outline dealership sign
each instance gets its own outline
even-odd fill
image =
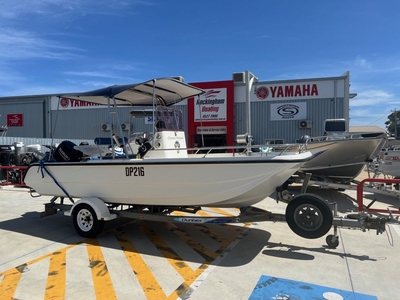
[[[23,125],[23,114],[7,114],[7,127],[22,127]]]
[[[262,100],[267,99],[270,95],[270,98],[279,98],[302,97],[311,97],[319,95],[318,88],[318,84],[305,84],[299,85],[288,85],[270,86],[268,87],[264,86],[256,87],[255,90],[256,97]]]
[[[270,109],[270,113],[271,113],[270,117],[271,121],[292,120],[302,120],[306,119],[307,115],[307,103],[303,102],[300,103],[296,102],[294,103],[277,103],[271,104]]]
[[[253,85],[250,94],[250,101],[272,101],[291,100],[322,99],[338,97],[344,97],[344,93],[345,89],[344,80],[320,80],[313,81],[303,81],[279,83],[258,82]],[[235,87],[235,102],[246,102],[246,90],[245,86]]]
[[[51,110],[62,110],[79,109],[98,108],[102,108],[106,107],[106,106],[94,103],[79,100],[71,99],[63,97],[64,98],[55,97],[51,97]]]
[[[206,134],[204,135],[213,134],[226,134],[227,132],[227,127],[225,126],[198,126],[196,129],[196,133],[199,134]]]
[[[226,88],[217,88],[208,90],[198,98],[194,100],[194,119],[196,122],[219,121],[227,121],[227,115],[226,110],[227,105]]]

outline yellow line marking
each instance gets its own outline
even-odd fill
[[[66,283],[66,248],[64,248],[59,251],[53,252],[50,258],[50,262],[47,282],[46,286],[45,299],[65,299]]]
[[[54,254],[52,253],[41,256],[41,257],[32,260],[27,263],[21,265],[4,272],[0,273],[0,277],[4,276],[3,280],[0,283],[0,294],[2,297],[5,296],[4,299],[12,299],[17,287],[22,274],[26,268],[30,265],[47,258],[52,256]],[[76,244],[72,244],[62,249],[65,251],[70,248],[76,246]],[[11,295],[10,298],[8,298],[8,295]]]
[[[191,278],[194,274],[193,270],[190,267],[187,263],[183,261],[175,251],[165,242],[153,231],[149,228],[147,224],[142,223],[139,226],[142,232],[146,234],[147,237],[151,240],[154,245],[167,260],[173,267],[183,278],[187,278],[187,277]]]
[[[174,211],[172,214],[175,216],[185,216],[186,214],[186,213],[179,211]]]
[[[120,231],[113,231],[132,269],[136,276],[138,281],[142,287],[145,294],[148,299],[165,299],[166,296],[154,275],[152,273],[133,244],[130,241],[128,236],[124,233]]]
[[[190,247],[198,253],[205,259],[207,260],[207,256],[208,257],[212,259],[214,259],[220,254],[211,251],[209,250],[204,246],[196,240],[189,236],[187,234],[184,230],[180,229],[176,224],[170,223],[165,223],[165,225],[169,230],[174,232],[174,234],[178,235],[181,240],[183,241]],[[214,225],[217,226],[219,225]]]
[[[18,284],[22,275],[23,270],[28,266],[24,264],[22,265],[17,267],[0,274],[0,275],[5,277],[3,279],[0,283],[0,291],[1,299],[13,299],[14,294],[16,290]]]
[[[181,295],[185,293],[190,286],[218,256],[227,247],[252,223],[246,223],[244,227],[235,226],[223,224],[191,224],[196,228],[216,241],[220,244],[220,248],[213,252],[207,249],[202,245],[173,223],[163,223],[169,228],[175,227],[174,233],[180,237],[180,239],[186,243],[206,260],[198,269],[194,271],[170,248],[168,244],[157,235],[150,230],[148,226],[142,223],[139,227],[150,239],[157,248],[167,260],[182,277],[184,281],[172,294],[167,297],[156,279],[135,247],[123,232],[113,231],[132,269],[135,273],[138,281],[142,287],[145,294],[148,299],[176,299]],[[50,262],[46,287],[45,299],[65,298],[66,284],[66,250],[80,244],[86,243],[86,246],[91,267],[94,287],[97,299],[117,299],[113,286],[101,249],[97,239],[87,239],[87,240],[65,247],[58,251],[42,256],[22,265],[4,272],[0,273],[0,277],[4,277],[0,284],[0,291],[1,299],[12,299],[25,268],[37,262],[50,257]],[[213,226],[223,226],[228,231],[232,232],[232,236],[227,239],[209,229]],[[211,216],[201,210],[198,214],[204,216]],[[185,213],[175,211],[174,215],[185,215]],[[214,208],[212,209],[218,212],[227,215],[229,214]]]
[[[218,213],[222,215],[229,216],[235,216],[235,215],[224,210],[219,208],[213,208],[215,207],[211,208],[213,210]]]
[[[90,263],[96,299],[117,299],[116,296],[111,279],[101,248],[97,239],[86,239],[86,246]]]
[[[241,232],[237,231],[237,235],[232,237],[229,239],[218,239],[221,245],[219,249],[214,253],[217,255],[211,255],[205,258],[205,262],[196,270],[192,276],[188,278],[183,278],[186,280],[166,299],[177,299],[184,294],[193,282],[205,271],[218,255],[230,245],[240,234],[242,232],[247,228],[250,224],[247,226],[241,227]],[[189,239],[187,235],[181,237],[185,242]],[[215,238],[217,235],[210,231],[207,231]],[[203,225],[196,225],[197,228]],[[231,227],[230,225],[225,227]]]
[[[199,210],[196,214],[200,215],[201,216],[211,216],[211,215],[205,212],[200,210],[200,212]]]

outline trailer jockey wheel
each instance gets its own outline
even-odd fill
[[[337,236],[333,235],[329,235],[326,237],[326,241],[327,245],[331,248],[335,248],[334,249],[338,247],[339,243],[339,240]]]
[[[102,230],[104,226],[104,221],[98,220],[96,214],[94,210],[90,205],[84,204],[80,204],[74,209],[73,214],[73,221],[74,227],[78,234],[83,237],[92,238],[97,236]]]
[[[315,195],[307,194],[302,194],[292,199],[287,206],[285,215],[287,223],[293,232],[304,238],[313,239],[319,238],[325,235],[329,231],[332,226],[333,220],[333,215],[331,210],[327,203],[321,198]]]

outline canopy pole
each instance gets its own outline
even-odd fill
[[[155,93],[155,85],[156,81],[155,79],[151,80],[153,81],[153,91],[152,95],[153,107],[152,111],[153,113],[153,142],[155,138],[155,130],[156,122],[155,117],[156,101],[155,96],[156,98]]]
[[[113,97],[114,112],[118,128],[119,134],[122,140],[123,147],[126,158],[128,158],[128,149],[125,140],[121,125],[121,124],[118,112],[117,111],[117,107],[115,97]],[[120,144],[118,140],[118,138],[117,136],[115,142],[120,148]],[[113,138],[116,135],[112,135]]]
[[[110,98],[108,95],[107,99],[108,113],[109,124],[111,129],[110,132],[111,147],[112,153],[113,158],[115,158],[114,140],[113,139],[114,129],[112,123],[112,114],[111,109]]]
[[[247,143],[248,147],[247,152],[250,153],[251,151],[251,144],[252,140],[251,129],[251,112],[250,93],[253,83],[254,82],[258,82],[258,78],[251,73],[250,71],[246,70],[245,74],[246,78],[246,105],[247,125],[247,131],[248,139]]]

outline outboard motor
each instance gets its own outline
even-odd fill
[[[78,162],[82,160],[83,154],[82,152],[75,149],[74,150],[74,146],[76,146],[73,142],[69,141],[62,141],[58,146],[55,151],[53,155],[53,158],[58,162]]]
[[[139,138],[135,140],[135,143],[139,145],[138,150],[138,155],[141,157],[139,158],[143,158],[148,151],[153,147],[147,138]]]
[[[14,146],[15,150],[14,149],[15,155],[15,159],[14,157],[15,163],[16,165],[20,165],[23,164],[23,159],[26,155],[27,153],[25,144],[22,142],[14,142],[12,145]]]
[[[10,166],[13,159],[14,146],[8,145],[0,145],[0,165],[5,166]],[[2,169],[0,175],[0,180],[5,180],[7,176],[7,171],[6,169]]]
[[[304,143],[304,144],[308,143],[311,139],[311,137],[307,135],[305,135],[301,137],[298,142],[300,143]]]

